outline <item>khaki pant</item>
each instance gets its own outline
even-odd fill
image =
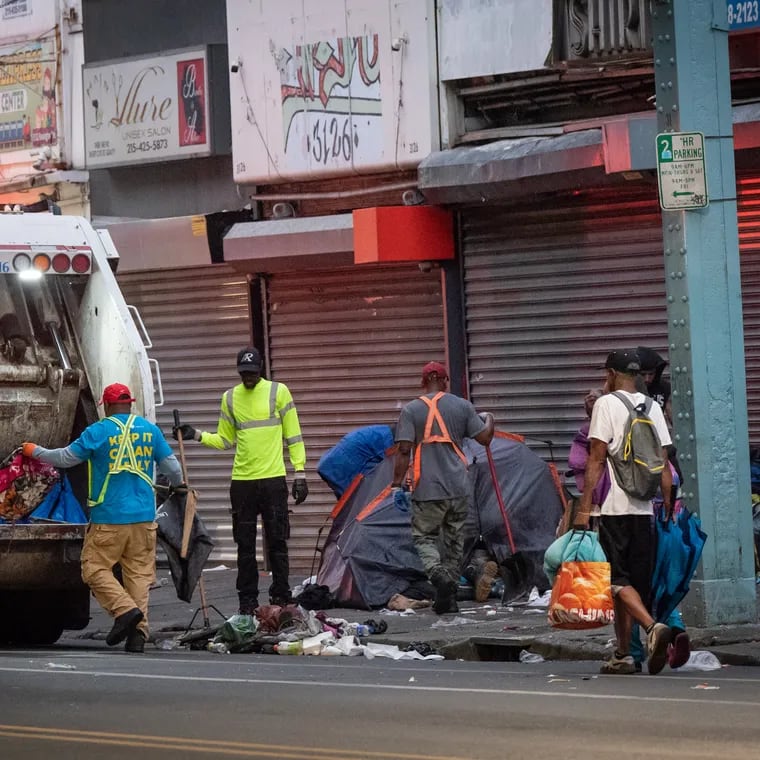
[[[412,518],[411,523],[413,540],[425,571],[430,578],[433,571],[440,567],[444,568],[453,579],[459,580],[463,555],[464,538],[463,531],[468,509],[467,497],[450,499],[418,502],[412,500]],[[445,554],[442,559],[439,550],[439,535],[442,542]]]
[[[143,612],[144,618],[138,626],[147,639],[148,633],[148,607],[149,589],[155,578],[156,523],[151,521],[131,524],[88,524],[81,556],[82,570],[82,579],[90,588],[97,601],[111,616],[115,617],[137,607]],[[114,576],[113,569],[118,562],[122,567],[123,587]]]

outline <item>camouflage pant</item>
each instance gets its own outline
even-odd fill
[[[429,501],[412,501],[412,534],[415,546],[423,565],[425,571],[428,576],[439,567],[443,567],[453,579],[458,581],[463,557],[463,547],[464,541],[463,530],[468,509],[467,497]],[[442,544],[444,554],[442,558],[438,547]]]

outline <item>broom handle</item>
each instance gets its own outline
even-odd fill
[[[490,449],[490,445],[485,446],[490,473],[495,493],[504,522],[507,534],[509,544],[512,555],[516,554],[516,550],[510,524],[501,492],[496,471],[492,453]]]
[[[195,514],[195,510],[194,497],[187,482],[187,475],[183,441],[181,431],[178,435],[178,439],[182,477],[187,489],[180,555],[182,559],[186,558]],[[173,413],[175,427],[179,429],[180,423],[180,411],[174,408]]]

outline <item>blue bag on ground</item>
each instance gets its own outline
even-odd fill
[[[566,561],[593,562],[607,562],[607,558],[599,542],[598,536],[595,531],[572,530],[564,534],[554,541],[547,549],[544,555],[544,561],[543,570],[553,587],[556,576],[562,563]]]
[[[657,547],[655,566],[652,578],[652,615],[659,622],[665,621],[685,597],[689,589],[689,583],[697,568],[707,536],[701,528],[701,520],[693,513],[683,508],[677,515],[675,524],[669,520],[656,519]]]

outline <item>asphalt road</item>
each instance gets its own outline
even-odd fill
[[[151,650],[141,657],[86,644],[45,650],[0,650],[0,758],[6,760],[154,759],[238,757],[354,760],[513,759],[683,758],[708,760],[758,757],[759,670],[735,667],[708,673],[669,673],[659,676],[597,676],[598,663],[396,662],[385,659],[288,657],[272,655],[218,655],[202,652]]]

